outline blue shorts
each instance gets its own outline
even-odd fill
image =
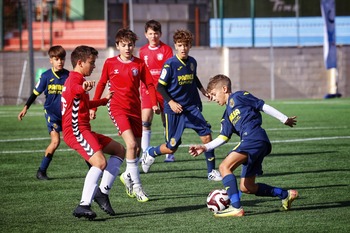
[[[262,165],[263,160],[266,155],[270,154],[271,150],[271,143],[267,141],[259,140],[250,140],[245,139],[240,142],[240,143],[233,151],[241,153],[243,152],[248,154],[248,161],[242,165],[241,177],[251,177],[263,174]]]
[[[48,130],[48,131],[50,135],[51,131],[61,132],[62,130],[62,121],[61,117],[57,117],[56,115],[48,113],[45,109],[45,117]]]
[[[165,130],[166,146],[170,149],[176,149],[182,143],[181,140],[182,135],[185,128],[193,129],[200,136],[205,136],[211,134],[211,125],[207,122],[199,109],[196,108],[190,111],[185,111],[180,114],[165,114],[165,119],[166,123]]]

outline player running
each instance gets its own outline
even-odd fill
[[[50,144],[46,148],[44,157],[43,157],[39,168],[36,174],[37,179],[42,180],[48,180],[47,171],[56,150],[60,144],[60,132],[62,131],[61,118],[61,95],[64,84],[70,72],[64,68],[66,53],[65,49],[61,45],[52,46],[52,47],[48,50],[49,60],[52,66],[52,67],[43,73],[42,74],[31,95],[28,99],[21,112],[19,114],[17,119],[21,121],[26,114],[30,107],[35,101],[40,94],[44,93],[46,99],[44,105],[45,118],[49,134],[50,134],[51,140]]]
[[[152,75],[155,87],[157,87],[160,75],[164,62],[169,58],[173,56],[173,52],[171,47],[163,43],[160,39],[162,35],[161,25],[158,21],[152,20],[148,20],[145,25],[145,36],[149,43],[141,47],[139,52],[140,58],[144,60]],[[150,97],[147,89],[145,84],[141,83],[142,122],[143,129],[142,133],[142,137],[141,146],[144,153],[150,145],[151,133],[151,127],[154,114],[152,109],[152,105]],[[165,127],[164,109],[163,96],[157,91],[157,102],[160,108],[162,121]],[[173,154],[167,154],[164,162],[174,162],[175,158]]]
[[[108,105],[108,110],[110,117],[118,132],[123,139],[126,145],[126,170],[121,176],[121,181],[125,184],[126,192],[129,197],[136,197],[139,202],[145,202],[149,200],[148,196],[143,189],[140,178],[138,164],[138,160],[140,153],[140,149],[142,133],[141,104],[139,89],[141,81],[147,86],[151,101],[152,110],[159,115],[159,109],[156,100],[156,91],[153,83],[153,79],[144,61],[134,56],[133,56],[137,35],[132,31],[125,28],[118,30],[115,37],[116,43],[116,48],[119,50],[120,54],[105,61],[100,79],[97,85],[94,97],[94,101],[100,98],[108,82],[108,90],[115,92]],[[91,110],[91,118],[95,117],[95,111]]]
[[[157,90],[160,92],[164,99],[164,109],[166,121],[166,143],[160,145],[156,147],[152,147],[148,148],[142,162],[142,169],[146,174],[154,162],[156,157],[165,154],[174,154],[182,142],[181,138],[185,128],[189,128],[195,130],[204,144],[212,140],[211,133],[211,127],[204,118],[202,114],[202,103],[198,92],[198,88],[205,97],[210,97],[203,87],[197,75],[197,62],[193,57],[189,56],[189,52],[192,45],[193,37],[192,33],[187,30],[177,30],[173,37],[176,52],[176,55],[166,61],[163,67],[159,81]],[[220,174],[215,168],[215,155],[213,150],[205,153],[207,165],[207,176],[208,180],[219,181],[223,180]]]
[[[292,127],[296,124],[296,116],[288,117],[274,108],[268,105],[262,100],[245,91],[238,91],[232,94],[231,87],[231,81],[226,75],[217,75],[209,80],[207,90],[210,94],[213,100],[217,102],[220,106],[227,105],[221,121],[221,131],[219,136],[214,140],[203,145],[198,145],[190,146],[189,151],[190,155],[197,156],[204,152],[212,151],[214,149],[227,142],[233,134],[237,134],[241,140],[230,152],[218,167],[223,177],[222,182],[230,198],[231,204],[227,209],[215,213],[214,217],[239,217],[245,214],[242,206],[240,200],[236,177],[232,172],[242,165],[240,185],[240,189],[243,193],[252,194],[258,196],[279,197],[282,201],[282,210],[289,210],[293,201],[299,196],[297,190],[287,190],[262,183],[255,183],[256,175],[262,175],[262,164],[263,160],[271,151],[271,144],[265,130],[261,127],[262,121],[261,111],[279,120],[286,125]]]
[[[62,94],[62,117],[63,137],[66,144],[71,148],[75,150],[87,161],[92,165],[86,175],[80,203],[73,212],[74,217],[84,217],[90,220],[96,218],[96,213],[91,210],[92,199],[99,205],[101,209],[111,216],[116,215],[110,203],[109,193],[125,157],[125,149],[121,144],[104,135],[91,131],[90,118],[89,109],[107,104],[113,93],[108,93],[106,98],[90,101],[89,92],[95,85],[95,81],[87,81],[85,77],[90,76],[95,66],[95,62],[99,52],[90,46],[77,46],[71,54],[71,60],[73,68],[65,84]],[[107,163],[104,153],[111,154]],[[101,179],[99,187],[97,182]]]

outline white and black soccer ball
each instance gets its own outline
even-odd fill
[[[207,197],[207,206],[209,210],[215,213],[219,211],[221,211],[227,208],[230,204],[230,200],[226,190],[224,189],[215,189],[210,192]]]

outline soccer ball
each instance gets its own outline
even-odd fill
[[[207,206],[209,210],[215,213],[219,211],[221,211],[227,208],[230,204],[230,200],[226,190],[224,189],[215,189],[210,192],[207,197]]]

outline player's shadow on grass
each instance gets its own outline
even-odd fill
[[[257,178],[262,177],[270,177],[285,176],[299,174],[318,174],[322,173],[337,172],[349,172],[350,170],[350,169],[320,169],[318,170],[301,171],[293,172],[287,172],[269,173],[265,173],[262,175],[257,177]]]
[[[152,195],[152,199],[149,200],[150,202],[162,200],[168,200],[170,198],[178,200],[178,199],[195,198],[199,197],[200,198],[206,198],[208,194],[206,193],[198,193],[194,194],[179,194],[171,195],[173,194],[156,195]]]
[[[287,213],[292,211],[295,212],[302,210],[303,211],[311,211],[315,210],[317,211],[321,210],[332,209],[337,208],[335,209],[342,208],[348,208],[350,205],[350,201],[341,201],[339,202],[320,203],[318,204],[310,204],[309,206],[304,204],[303,206],[294,205],[290,210],[286,211],[282,211],[278,209],[274,209],[270,211],[253,212],[255,211],[253,210],[248,210],[248,211],[245,209],[246,216],[263,215],[261,214],[265,215],[270,213],[274,213],[281,212]]]
[[[287,156],[304,156],[311,155],[328,154],[326,155],[330,154],[337,153],[337,151],[321,151],[317,152],[300,152],[296,153],[298,152],[292,153],[272,153],[266,156],[268,157],[272,157]]]
[[[176,173],[180,172],[180,173],[184,172],[195,171],[205,171],[204,168],[194,168],[184,169],[180,169],[177,167],[173,167],[175,168],[160,170],[161,169],[157,170],[152,170],[148,173],[150,174],[163,173],[170,173],[168,172]],[[141,173],[142,175],[142,172]]]
[[[166,207],[162,209],[149,211],[139,212],[131,212],[117,213],[117,217],[118,219],[123,218],[132,217],[136,217],[148,215],[159,215],[170,214],[187,212],[201,209],[205,209],[208,208],[204,205],[206,204],[200,204],[198,205],[188,205],[172,207]]]

